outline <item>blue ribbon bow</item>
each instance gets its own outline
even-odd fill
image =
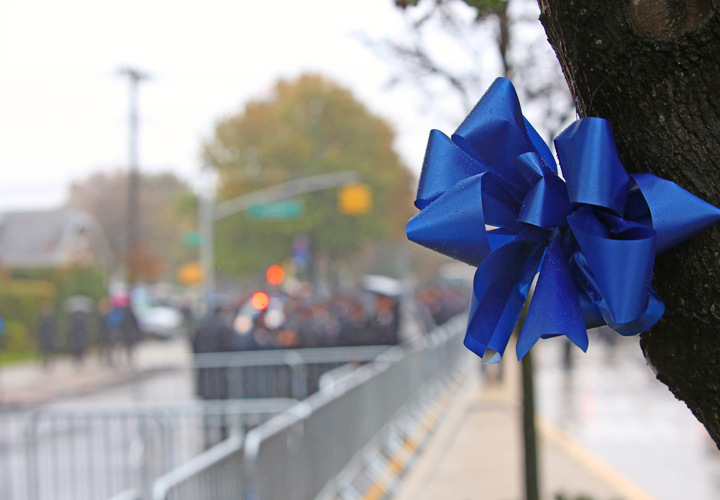
[[[620,162],[609,122],[599,118],[582,118],[571,125],[554,140],[564,179],[559,176],[552,152],[522,114],[516,91],[509,81],[499,77],[450,138],[438,130],[431,130],[415,204],[420,211],[406,225],[409,240],[476,267],[465,345],[481,357],[489,347],[496,353],[492,361],[500,361],[537,272],[538,280],[517,345],[517,355],[520,360],[538,340],[563,334],[584,351],[588,348],[587,329],[607,324],[621,335],[635,335],[654,325],[664,313],[664,302],[650,286],[655,255],[681,243],[720,220],[720,210],[669,181],[647,174],[628,175]]]

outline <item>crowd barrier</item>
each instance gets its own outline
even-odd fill
[[[123,491],[129,499],[131,490],[147,497],[153,480],[231,436],[239,436],[292,406],[296,401],[285,399],[191,403],[169,405],[137,405],[127,408],[52,410],[39,410],[27,412],[0,412],[0,497],[4,500],[52,500],[105,499]]]
[[[465,353],[461,341],[464,324],[464,318],[457,318],[436,330],[419,345],[393,348],[375,361],[361,367],[249,432],[244,438],[238,437],[225,441],[157,480],[153,486],[153,500],[188,500],[200,498],[204,500],[312,500],[332,486],[333,480],[342,470],[404,407],[420,397],[430,385],[442,379],[450,379],[463,364],[460,359]]]
[[[359,347],[262,351],[195,355],[191,364],[139,370],[131,382],[111,388],[106,399],[118,401],[101,409],[43,409],[35,411],[0,411],[0,500],[53,500],[102,499],[131,500],[149,497],[153,480],[221,442],[236,438],[319,389],[324,379],[332,381],[360,365],[382,357],[389,351],[390,346],[363,346]]]
[[[323,374],[352,363],[358,365],[374,360],[388,351],[390,346],[371,346],[257,351],[195,355],[190,365],[164,367],[139,371],[133,379],[133,392],[136,400],[181,400],[197,396],[208,399],[289,398],[301,400],[318,391]]]

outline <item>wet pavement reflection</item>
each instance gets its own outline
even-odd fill
[[[542,341],[536,356],[536,383],[539,412],[550,418],[566,432],[658,500],[685,498],[708,500],[720,498],[720,453],[702,425],[697,421],[685,404],[675,399],[666,386],[656,380],[653,372],[643,359],[638,337],[622,337],[606,329],[591,331],[590,346],[587,355],[573,346],[568,359],[565,337]]]

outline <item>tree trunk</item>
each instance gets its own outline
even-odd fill
[[[716,206],[720,204],[720,0],[540,0],[541,20],[562,67],[580,116],[599,116],[611,122],[621,159],[628,172],[649,172],[670,180]],[[720,443],[720,224],[657,258],[653,285],[666,302],[666,314],[655,327],[641,335],[641,348],[659,378],[679,400],[683,400],[708,430],[716,444]]]

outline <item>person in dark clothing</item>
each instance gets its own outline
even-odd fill
[[[195,334],[192,341],[194,353],[226,352],[230,350],[232,331],[223,316],[222,308],[217,307],[212,314],[206,316],[200,323],[195,330]]]
[[[137,318],[134,313],[131,306],[128,304],[122,308],[122,318],[120,322],[120,340],[125,347],[129,364],[133,364],[133,356],[135,345],[141,340],[142,336]]]
[[[378,344],[383,345],[396,345],[400,343],[400,338],[399,334],[400,326],[399,301],[390,297],[383,295],[378,295],[376,303],[376,316],[374,320],[376,323],[378,338]]]
[[[182,322],[182,326],[183,332],[186,336],[186,338],[190,338],[192,336],[195,326],[195,319],[191,307],[187,304],[183,304],[180,309],[183,318]]]
[[[36,327],[36,331],[38,346],[38,352],[42,361],[43,367],[47,369],[49,366],[51,358],[58,347],[58,338],[57,319],[52,302],[48,301],[42,304],[41,314]]]
[[[113,357],[112,353],[114,346],[113,329],[111,324],[108,320],[111,312],[111,307],[108,299],[102,299],[98,305],[97,328],[97,337],[99,356],[100,361],[108,366],[113,366]]]
[[[232,339],[233,333],[223,317],[221,308],[216,308],[213,313],[205,317],[196,328],[192,342],[193,352],[198,354],[203,353],[229,352],[232,348]],[[198,368],[197,395],[204,399],[227,399],[227,382],[225,378],[225,371],[221,368]]]
[[[87,345],[87,330],[88,316],[85,311],[75,311],[71,313],[70,320],[70,345],[72,353],[76,363],[79,365],[83,363],[85,351]]]
[[[209,315],[204,318],[196,328],[192,341],[193,350],[195,354],[229,352],[232,347],[232,340],[233,332],[224,319],[222,308],[218,307]],[[228,399],[229,395],[228,374],[226,368],[209,368],[197,367],[197,393],[200,398],[207,400]],[[204,415],[205,449],[209,448],[218,442],[228,438],[228,427],[224,416]],[[217,439],[213,438],[213,430],[217,430]]]

